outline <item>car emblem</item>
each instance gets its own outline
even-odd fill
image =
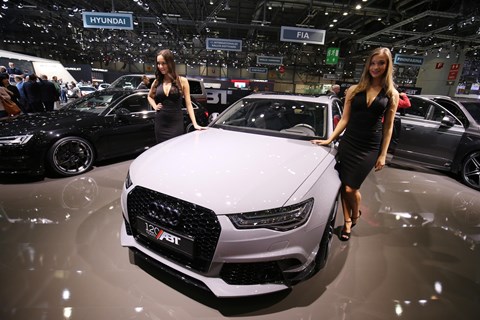
[[[151,217],[156,219],[156,220],[164,225],[175,226],[179,225],[181,214],[179,210],[171,207],[160,201],[155,201],[149,204],[147,215]]]

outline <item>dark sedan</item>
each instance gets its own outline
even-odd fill
[[[57,176],[73,176],[89,170],[96,161],[111,159],[123,156],[139,154],[155,144],[154,125],[155,112],[148,103],[147,98],[148,90],[105,89],[91,94],[65,105],[61,110],[44,113],[39,113],[19,116],[14,118],[5,118],[0,121],[0,174],[5,175],[17,174],[42,175],[49,169]],[[193,102],[197,122],[203,126],[208,125],[208,116],[204,108]],[[185,133],[194,130],[184,107],[184,117]]]
[[[463,99],[452,98],[445,96],[421,95],[419,96],[409,96],[412,107],[405,109],[405,115],[396,114],[400,118],[401,128],[394,154],[394,162],[398,160],[412,162],[424,166],[451,172],[459,177],[463,183],[475,189],[480,190],[480,101],[472,99]]]

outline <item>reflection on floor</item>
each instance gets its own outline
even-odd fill
[[[327,266],[311,279],[296,286],[292,290],[260,297],[233,299],[218,299],[203,291],[179,282],[140,261],[131,265],[129,250],[120,246],[119,232],[122,219],[119,201],[123,181],[131,160],[96,168],[85,175],[70,178],[6,184],[0,184],[0,271],[2,283],[0,291],[0,319],[182,319],[217,319],[245,317],[249,319],[439,319],[477,319],[480,300],[480,206],[479,193],[440,173],[389,167],[378,173],[372,173],[362,187],[363,200],[361,220],[347,243],[341,242],[335,236]],[[343,224],[339,213],[337,225]]]

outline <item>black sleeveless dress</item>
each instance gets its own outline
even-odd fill
[[[172,83],[168,96],[164,94],[163,84],[159,84],[157,87],[154,99],[157,104],[162,103],[163,107],[155,113],[155,135],[157,143],[159,143],[180,135],[184,133],[184,129],[182,105],[182,96],[181,92],[176,84]]]
[[[345,131],[342,137],[338,148],[336,169],[338,170],[342,183],[355,189],[359,189],[361,185],[374,166],[379,155],[383,133],[382,117],[389,104],[389,99],[383,88],[368,108],[367,103],[366,92],[357,93],[353,98],[351,106],[351,115]]]

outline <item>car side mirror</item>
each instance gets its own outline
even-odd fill
[[[447,115],[443,117],[441,123],[443,126],[452,127],[455,125],[455,120],[452,116],[448,115]]]
[[[212,113],[209,117],[208,122],[210,123],[214,121],[219,115],[219,113],[217,112]]]

